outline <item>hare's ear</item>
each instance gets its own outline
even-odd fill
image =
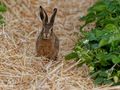
[[[52,24],[54,24],[55,17],[57,12],[57,8],[54,8],[53,13],[51,17],[50,22]]]
[[[40,8],[40,17],[44,24],[47,23],[48,23],[48,16],[46,12],[42,7],[41,5]]]

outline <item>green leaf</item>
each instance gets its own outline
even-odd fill
[[[120,78],[120,70],[119,71],[118,69],[117,74]]]
[[[120,41],[120,33],[117,33],[113,34],[110,38],[108,42],[111,43],[115,41]]]
[[[103,38],[105,39],[101,39],[99,43],[99,47],[105,46],[105,45],[109,44],[107,39]]]
[[[107,32],[103,31],[99,30],[100,29],[95,29],[95,32],[97,39],[101,39],[101,37]]]
[[[96,44],[91,44],[91,49],[97,49],[98,47],[98,43],[94,43]]]
[[[120,82],[116,83],[113,83],[112,86],[116,86],[120,85]]]
[[[113,79],[115,83],[117,83],[119,79],[117,76],[114,76]]]
[[[98,84],[102,84],[104,82],[104,78],[102,77],[97,77],[94,82],[94,83],[98,85]]]
[[[4,24],[6,22],[2,19],[0,19],[0,25]]]
[[[94,67],[92,66],[90,66],[89,69],[90,71],[94,71]]]
[[[88,23],[95,21],[95,13],[91,12],[85,17],[84,21],[85,19],[87,24]]]
[[[103,84],[104,83],[105,84],[109,84],[109,85],[113,83],[113,81],[111,80],[104,80]]]
[[[78,57],[77,53],[73,52],[65,56],[66,61],[67,60],[74,59]]]
[[[3,17],[4,16],[0,15],[0,19],[3,19]]]
[[[115,65],[116,64],[120,63],[120,57],[116,56],[114,56],[112,57],[112,61]]]
[[[101,71],[99,74],[99,76],[103,77],[107,77],[108,75],[105,71]]]
[[[100,5],[96,5],[90,10],[93,10],[98,12],[106,10],[106,5],[104,4],[98,4]]]
[[[102,54],[98,54],[97,57],[99,61],[99,63],[98,63],[101,67],[106,66],[109,64],[106,58],[107,55],[105,55],[101,53]]]
[[[99,69],[99,71],[92,73],[91,72],[91,77],[94,78],[95,78],[99,75],[100,71]]]
[[[5,5],[1,4],[0,5],[0,12],[5,12],[7,9]]]
[[[92,32],[90,32],[87,37],[89,41],[97,40],[97,39],[94,33]]]
[[[104,29],[108,30],[108,32],[118,32],[118,31],[117,27],[113,24],[107,24]]]

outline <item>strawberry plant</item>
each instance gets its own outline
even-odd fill
[[[80,31],[83,33],[84,37],[85,38],[80,39],[75,46],[72,52],[65,57],[67,61],[73,59],[77,61],[79,60],[79,65],[77,66],[80,66],[85,63],[86,64],[87,64],[90,70],[91,79],[92,77],[93,79],[95,84],[98,85],[108,84],[115,85],[120,85],[120,0],[98,0],[93,6],[88,9],[88,14],[85,16],[81,18],[81,19],[85,21],[85,24],[81,27]],[[92,23],[93,21],[96,25],[96,27],[90,31],[88,32],[83,31],[83,27],[85,27],[88,23]]]
[[[7,9],[5,5],[1,2],[0,3],[0,24],[1,26],[4,22],[4,20],[3,13],[6,12]]]

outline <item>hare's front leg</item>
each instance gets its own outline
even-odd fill
[[[51,59],[56,60],[58,59],[58,51],[55,51],[52,56]]]

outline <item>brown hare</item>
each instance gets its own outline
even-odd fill
[[[55,18],[57,12],[57,8],[54,8],[53,13],[51,16],[49,23],[48,20],[48,16],[46,12],[42,7],[41,5],[40,8],[40,17],[42,21],[42,29],[37,39],[36,44],[36,48],[37,56],[45,56],[46,58],[56,60],[57,58],[58,53],[59,49],[59,40],[53,31],[53,27]]]

